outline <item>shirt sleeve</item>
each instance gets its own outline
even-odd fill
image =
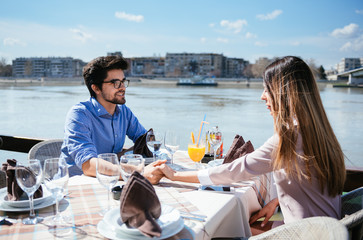
[[[65,126],[65,144],[67,147],[67,155],[70,157],[66,160],[68,164],[72,165],[76,164],[78,168],[82,169],[83,163],[94,157],[97,157],[97,151],[95,146],[91,138],[91,128],[90,119],[87,115],[83,108],[72,108],[68,114]]]
[[[261,147],[257,149],[253,152],[235,160],[233,162],[226,164],[207,169],[209,178],[213,184],[229,184],[231,183],[249,179],[255,176],[274,171],[273,170],[272,163],[272,152],[275,147],[278,140],[278,136],[274,135],[265,142]],[[199,172],[198,177],[201,182],[208,182],[209,180],[204,177],[202,172],[200,179],[199,177]]]

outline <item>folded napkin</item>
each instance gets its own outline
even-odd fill
[[[135,141],[134,146],[131,147],[131,148],[123,150],[120,155],[122,156],[123,155],[127,152],[133,150],[133,153],[136,154],[140,154],[144,157],[153,157],[153,153],[148,149],[146,141],[146,136],[148,132],[153,131],[152,127],[149,131],[142,135]]]
[[[20,187],[17,182],[15,174],[15,169],[18,168],[23,168],[25,167],[19,166],[17,168],[16,163],[17,161],[14,159],[8,159],[7,162],[2,164],[2,170],[6,173],[7,189],[7,197],[9,201],[18,201],[24,192]],[[41,198],[43,195],[42,187],[40,186],[34,194],[34,199],[39,198]],[[29,179],[29,181],[33,181],[35,185],[36,180],[35,175],[33,179]],[[34,174],[31,172],[30,170],[31,174]]]
[[[226,155],[224,159],[223,164],[232,162],[233,161],[238,158],[243,156],[254,151],[254,148],[251,142],[250,141],[246,142],[244,140],[242,136],[238,135],[236,135],[231,146]]]
[[[162,230],[156,221],[160,217],[161,213],[161,207],[160,202],[151,183],[139,173],[135,171],[130,177],[126,184],[123,188],[120,198],[120,215],[123,222],[129,227],[133,227],[138,229],[142,233],[150,238],[155,237],[160,237]]]

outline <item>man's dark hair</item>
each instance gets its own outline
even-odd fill
[[[123,57],[119,56],[106,56],[104,57],[99,57],[89,62],[83,69],[83,75],[85,83],[92,97],[96,97],[96,93],[92,90],[91,85],[94,84],[101,90],[102,90],[102,85],[103,81],[107,78],[107,72],[110,70],[116,69],[125,70],[129,67],[127,62]]]

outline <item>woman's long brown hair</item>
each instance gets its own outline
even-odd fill
[[[279,136],[279,143],[274,152],[275,159],[273,165],[275,170],[280,169],[284,169],[289,177],[293,177],[297,176],[300,181],[303,177],[311,182],[312,176],[312,170],[315,169],[322,193],[326,186],[330,196],[334,196],[341,193],[343,189],[346,175],[345,169],[344,156],[338,141],[329,122],[322,103],[317,85],[313,75],[309,67],[304,61],[299,58],[291,56],[287,56],[274,62],[267,67],[264,73],[264,85],[271,99],[272,109],[275,131]],[[302,137],[303,155],[299,155],[296,151],[296,144],[299,131]],[[298,162],[299,157],[304,163],[305,169],[301,169]]]

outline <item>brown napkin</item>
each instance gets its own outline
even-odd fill
[[[17,182],[15,174],[16,164],[17,161],[14,159],[8,159],[7,162],[2,164],[2,170],[6,173],[7,189],[8,193],[7,194],[7,200],[10,201],[18,201],[24,192],[20,187]],[[40,186],[34,194],[34,199],[39,198],[41,198],[43,195],[42,187]],[[34,179],[30,179],[29,181],[36,181],[34,176]]]
[[[153,157],[153,153],[148,149],[146,141],[146,136],[148,132],[153,131],[152,127],[150,130],[143,135],[142,135],[135,141],[134,146],[131,147],[131,148],[123,150],[120,155],[121,156],[125,154],[125,152],[131,151],[132,149],[134,154],[140,154],[144,157]]]
[[[155,237],[160,237],[162,230],[158,224],[155,219],[159,218],[161,214],[161,207],[160,202],[151,183],[139,173],[135,171],[130,177],[126,184],[123,188],[120,199],[120,215],[123,222],[129,227],[133,227],[138,229],[142,233],[150,238]]]
[[[244,140],[242,136],[238,135],[236,135],[231,146],[226,155],[224,159],[223,164],[232,162],[233,161],[238,158],[243,156],[254,151],[254,148],[251,142],[250,141],[246,142]]]

